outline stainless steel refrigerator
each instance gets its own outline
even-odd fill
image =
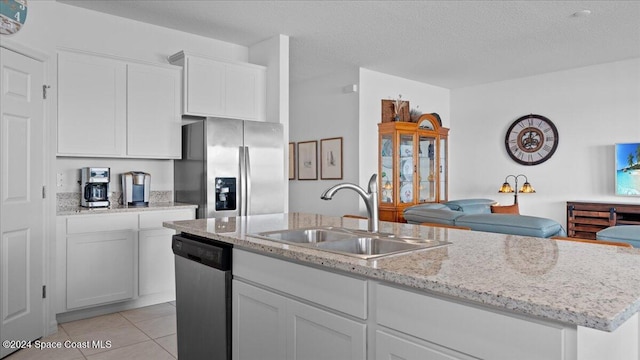
[[[182,160],[174,160],[174,173],[175,201],[180,202],[198,204],[197,218],[240,216],[257,214],[280,213],[284,211],[284,144],[282,124],[214,118],[207,118],[182,126]]]

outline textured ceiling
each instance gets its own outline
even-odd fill
[[[447,88],[456,88],[614,61],[640,57],[640,1],[294,1],[257,1],[79,0],[57,0],[64,3],[141,21],[242,45],[249,46],[278,34],[290,35],[290,61],[291,81],[299,81],[323,75],[338,66],[356,66]],[[592,15],[585,17],[572,16],[576,11],[589,9]]]

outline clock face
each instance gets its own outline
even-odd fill
[[[18,32],[25,24],[27,13],[27,0],[0,0],[0,34],[5,35],[10,35]]]
[[[512,123],[507,132],[505,138],[505,145],[507,152],[512,159],[517,162],[524,165],[536,165],[542,163],[550,158],[554,153],[558,145],[558,131],[554,124],[546,117],[539,115],[532,114],[521,117]]]

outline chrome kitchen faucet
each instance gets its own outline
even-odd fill
[[[338,184],[329,188],[322,193],[321,199],[330,201],[336,192],[342,189],[351,189],[358,193],[364,201],[368,212],[368,232],[378,232],[378,205],[377,182],[377,174],[373,174],[370,179],[368,185],[368,192],[359,186],[351,183],[344,183]]]

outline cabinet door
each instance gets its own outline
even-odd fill
[[[143,230],[139,231],[139,282],[138,286],[139,290],[139,296],[142,296],[151,294],[172,292],[175,299],[175,269],[174,256],[171,245],[172,236],[176,231],[169,229],[154,229],[152,230]]]
[[[225,74],[226,106],[226,113],[228,117],[249,120],[265,120],[259,115],[264,112],[265,85],[264,83],[265,73],[264,69],[255,68],[250,66],[244,66],[232,64],[227,64]]]
[[[395,203],[394,194],[394,186],[395,178],[393,162],[394,158],[393,133],[388,133],[380,134],[379,139],[379,149],[380,153],[379,162],[380,186],[381,192],[380,203],[392,205]]]
[[[376,332],[375,355],[375,360],[401,359],[408,360],[454,360],[473,359],[461,354],[457,356],[453,354],[451,350],[438,350],[425,346],[379,331]]]
[[[311,360],[330,359],[353,360],[366,358],[366,329],[365,325],[320,309],[289,299],[288,306],[287,345],[288,359],[294,360],[298,359]]]
[[[135,243],[136,231],[113,231],[111,232],[88,233],[77,235],[71,235],[67,237],[67,309],[71,309],[111,302],[133,298],[134,293],[134,281],[136,274],[134,268],[134,261],[136,254]]]
[[[125,63],[115,60],[82,54],[59,52],[58,57],[58,137],[57,142],[59,155],[99,156],[123,156],[125,151],[126,127],[126,67]]]
[[[437,201],[442,202],[447,202],[448,198],[448,142],[447,138],[440,138],[440,144],[438,148],[439,156],[438,168],[439,178],[439,196]]]
[[[414,157],[415,143],[415,137],[414,133],[398,133],[398,153],[399,193],[399,202],[406,204],[415,204],[416,195],[415,190],[418,186],[415,186],[416,180]]]
[[[188,115],[205,116],[222,116],[225,112],[225,92],[224,88],[225,80],[225,68],[223,63],[217,62],[212,60],[188,56],[185,60],[185,82],[184,107],[183,112]]]
[[[232,320],[232,347],[233,359],[257,360],[286,359],[286,346],[285,313],[287,299],[281,296],[236,280],[234,279],[232,289],[232,307],[233,311]]]
[[[127,64],[127,156],[150,158],[181,158],[181,127],[180,104],[180,68],[167,68],[151,65]]]
[[[417,155],[418,169],[418,177],[417,181],[418,187],[418,201],[419,203],[436,201],[437,192],[436,194],[437,185],[436,181],[438,177],[436,166],[437,162],[436,153],[436,138],[422,134],[418,134],[418,146],[419,150]]]

